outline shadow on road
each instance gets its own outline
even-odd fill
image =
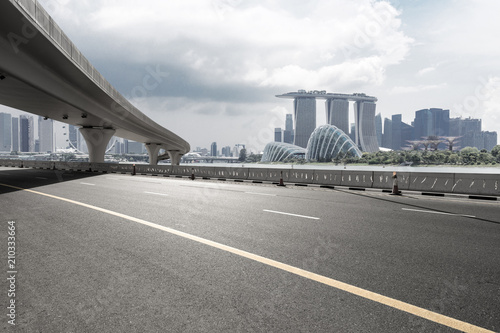
[[[386,197],[382,197],[365,195],[361,193],[357,193],[352,191],[342,190],[337,190],[346,193],[354,195],[361,196],[367,198],[371,198],[375,200],[381,200],[379,201],[389,202],[406,206],[417,208],[423,210],[433,211],[446,214],[457,215],[455,212],[436,209],[425,206],[410,203],[406,201],[402,202],[395,200],[391,196]],[[497,221],[473,216],[461,215],[462,217],[470,219],[479,221],[492,223],[496,224],[500,224],[500,221]]]
[[[0,167],[0,195],[17,191],[24,189],[31,189],[43,186],[46,186],[58,183],[78,180],[85,179],[101,175],[101,173],[58,170],[33,169],[15,168],[10,168]]]

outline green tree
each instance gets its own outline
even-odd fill
[[[463,163],[466,165],[473,165],[477,163],[478,161],[479,154],[479,150],[477,148],[473,147],[464,147],[460,152],[460,154],[462,158]]]
[[[453,164],[458,164],[459,160],[459,155],[454,153],[450,155],[449,155],[448,159],[448,163]]]
[[[244,148],[242,149],[241,150],[239,156],[238,161],[243,162],[245,162],[247,158],[247,153],[245,148]]]
[[[491,155],[495,158],[497,162],[500,162],[500,145],[496,145],[491,151]]]

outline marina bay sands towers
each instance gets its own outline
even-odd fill
[[[347,134],[349,133],[349,102],[354,100],[355,142],[362,151],[369,152],[375,152],[379,150],[376,133],[375,123],[376,99],[377,98],[358,93],[350,94],[326,93],[326,91],[310,91],[300,90],[297,92],[292,92],[276,96],[276,97],[294,99],[295,137],[294,145],[305,148],[306,147],[310,136],[316,127],[316,99],[325,99],[326,120],[328,124],[335,126]]]

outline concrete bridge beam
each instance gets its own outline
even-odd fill
[[[90,128],[84,127],[79,129],[86,142],[89,153],[89,162],[103,163],[107,146],[111,138],[114,135],[115,131],[114,129]]]

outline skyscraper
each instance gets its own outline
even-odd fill
[[[282,132],[283,132],[281,128],[275,128],[275,132],[274,141],[277,142],[282,142],[282,136],[283,138]]]
[[[291,114],[286,114],[285,131],[284,129],[283,136],[283,142],[286,143],[293,144],[294,140],[293,135],[294,131],[293,130],[293,115]]]
[[[217,143],[215,142],[214,141],[211,145],[211,155],[209,156],[217,157]]]
[[[376,128],[377,140],[379,147],[382,146],[382,136],[383,132],[382,127],[382,117],[380,113],[378,113],[375,117],[375,126]]]
[[[402,115],[400,114],[395,114],[397,115],[392,115],[392,141],[391,139],[392,144],[390,148],[394,150],[401,150],[402,146]]]
[[[379,151],[375,127],[375,118],[376,104],[372,102],[360,100],[355,102],[355,107],[356,139],[356,143],[361,150],[365,152],[375,152]]]
[[[307,147],[307,143],[316,125],[316,99],[325,99],[327,122],[346,133],[349,133],[349,119],[348,115],[349,111],[349,101],[356,101],[355,108],[355,135],[357,143],[362,150],[371,152],[378,151],[379,145],[377,139],[375,125],[375,113],[377,98],[361,93],[348,94],[328,93],[324,90],[319,91],[315,90],[311,91],[299,90],[296,92],[291,92],[280,95],[276,95],[276,97],[294,99],[295,132],[294,143],[295,145],[303,148]]]
[[[315,130],[316,126],[316,99],[313,97],[298,97],[294,99],[295,132],[294,135],[294,144],[299,147],[306,148],[311,134]]]
[[[432,135],[439,136],[449,136],[449,128],[450,124],[449,121],[450,119],[449,114],[449,110],[440,109],[436,108],[431,108],[430,111],[432,115],[433,127],[432,129],[433,133]]]
[[[39,151],[45,153],[49,152],[50,153],[54,152],[54,142],[53,119],[44,119],[43,117],[39,117],[38,121],[39,143]]]
[[[483,131],[484,143],[484,148],[489,151],[491,151],[497,144],[498,140],[497,136],[497,132],[493,132],[485,131],[484,133]]]
[[[436,108],[432,108],[428,109],[419,110],[415,112],[415,119],[414,123],[415,133],[415,138],[418,139],[425,138],[429,136],[450,136],[450,125],[449,110],[445,110]]]
[[[336,127],[341,130],[348,135],[349,131],[349,101],[346,99],[326,99],[325,106],[327,123]]]
[[[2,112],[1,114],[0,112],[0,151],[4,152],[8,152],[12,151],[12,118],[11,114]]]
[[[69,125],[68,138],[68,144],[69,148],[78,149],[79,149],[78,144],[78,133],[79,135],[78,129],[77,127],[73,125]]]
[[[20,152],[34,152],[35,150],[34,126],[34,121],[32,116],[21,115],[19,118],[20,120]]]
[[[392,146],[392,120],[387,118],[385,118],[384,121],[384,132],[382,138],[382,147],[387,148],[391,148]]]
[[[20,148],[19,133],[19,118],[15,117],[12,117],[12,151],[18,152]]]

